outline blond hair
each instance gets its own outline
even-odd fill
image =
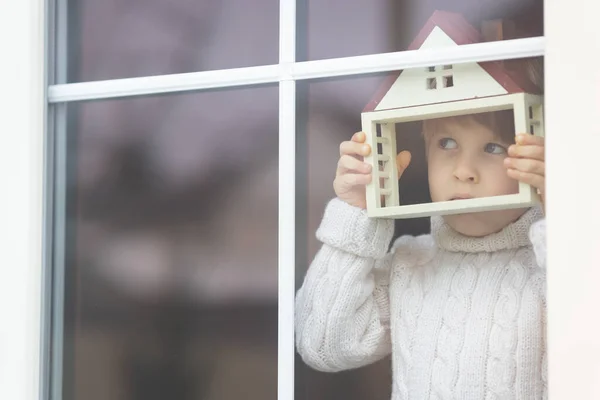
[[[510,144],[514,143],[514,139],[516,134],[515,130],[513,110],[498,111],[456,116],[431,119],[423,121],[422,134],[427,144],[434,134],[443,130],[446,124],[451,123],[462,125],[468,125],[474,123],[482,125],[491,130],[499,141]]]

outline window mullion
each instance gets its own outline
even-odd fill
[[[279,240],[278,255],[278,400],[294,400],[294,365],[295,355],[294,332],[295,267],[295,218],[296,204],[295,200],[296,164],[296,84],[292,77],[287,73],[296,59],[296,0],[280,0],[280,48],[279,63],[280,69],[279,102],[279,213],[278,236]]]

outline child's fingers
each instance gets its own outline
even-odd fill
[[[523,172],[535,174],[545,176],[545,163],[542,161],[530,159],[518,158],[512,158],[508,157],[504,159],[504,165],[509,168],[517,170]]]
[[[351,141],[357,142],[360,143],[364,143],[364,142],[366,139],[366,135],[364,132],[360,131],[355,133],[354,133],[351,139]]]
[[[355,186],[366,185],[370,182],[372,178],[371,174],[345,174],[341,175],[337,178],[340,188],[345,191],[354,188]]]
[[[530,134],[522,133],[515,136],[515,143],[519,145],[530,145],[543,146],[545,141],[543,137],[537,136]]]
[[[340,156],[346,155],[357,156],[367,156],[370,152],[370,146],[366,144],[359,143],[354,141],[345,141],[340,144]]]
[[[528,172],[525,172],[514,169],[508,169],[507,172],[508,176],[519,181],[530,185],[541,191],[541,193],[545,193],[545,178],[544,176]]]
[[[528,145],[511,145],[508,149],[508,155],[511,157],[525,158],[538,160],[542,161],[545,159],[544,146]]]
[[[337,173],[341,174],[345,173],[349,171],[353,171],[365,173],[371,172],[371,165],[362,161],[361,161],[356,158],[346,154],[341,156],[338,162],[338,166]]]
[[[398,171],[398,178],[400,178],[410,163],[411,159],[411,153],[408,151],[403,151],[399,153],[398,153],[396,157],[396,163]]]

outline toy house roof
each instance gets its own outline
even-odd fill
[[[470,94],[468,91],[462,94],[463,98],[443,98],[436,101],[425,100],[420,104],[393,104],[389,100],[385,100],[385,106],[378,107],[382,101],[394,86],[396,83],[396,97],[411,98],[418,98],[412,89],[407,86],[398,87],[400,80],[403,71],[397,71],[390,74],[383,82],[363,111],[368,112],[401,107],[421,105],[447,101],[455,101],[467,98],[481,97],[481,90],[487,95],[493,95],[519,93],[539,93],[538,89],[526,76],[524,71],[508,70],[503,62],[493,62],[472,63],[479,72],[480,76],[479,83],[475,83],[475,77],[471,85],[480,85],[481,79],[488,79],[488,86],[495,85],[495,89],[487,92],[483,88]],[[431,47],[430,43],[435,36],[439,37],[443,35],[442,41],[444,46],[458,46],[483,42],[483,35],[461,15],[444,11],[435,11],[428,20],[410,45],[408,50],[416,50],[427,47]],[[418,71],[405,70],[413,73]],[[440,43],[434,45],[439,47]]]

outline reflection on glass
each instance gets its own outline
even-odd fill
[[[298,60],[313,60],[407,50],[420,31],[436,10],[457,14],[463,17],[481,33],[480,40],[490,41],[539,36],[543,35],[543,0],[509,0],[498,2],[475,0],[433,0],[424,2],[416,0],[357,0],[350,2],[339,0],[306,0],[299,5],[299,37],[304,45],[299,47]]]
[[[68,400],[113,399],[119,400],[156,399],[276,399],[277,355],[278,122],[277,117],[278,96],[276,87],[256,88],[81,103],[69,105],[68,156],[67,243],[63,399]]]
[[[69,63],[68,82],[76,82],[179,73],[261,65],[277,63],[278,58],[279,0],[254,0],[250,2],[242,0],[176,0],[166,1],[150,0],[102,1],[90,0],[76,1],[62,0],[68,3],[68,47]]]

